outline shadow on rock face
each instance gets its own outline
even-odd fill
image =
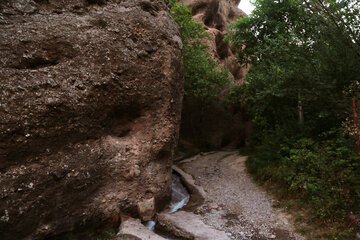
[[[177,26],[171,18],[165,0],[151,1],[151,7],[139,0],[84,1],[80,0],[60,1],[1,1],[0,6],[1,21],[0,30],[0,63],[0,172],[0,239],[41,239],[88,226],[118,225],[121,211],[137,216],[137,202],[154,196],[157,208],[170,198],[171,191],[171,170],[173,151],[177,139],[183,90],[181,47]]]
[[[26,69],[35,70],[41,68],[53,66],[65,61],[69,61],[77,55],[77,52],[71,44],[65,40],[58,39],[48,39],[40,43],[30,42],[25,41],[20,44],[14,49],[13,62],[10,62],[7,67],[18,69]],[[40,44],[41,48],[38,48]]]
[[[252,130],[252,126],[246,114],[246,110],[240,106],[236,106],[226,103],[223,98],[215,101],[209,101],[205,104],[200,104],[198,99],[190,97],[185,97],[183,106],[179,148],[180,155],[193,154],[203,151],[207,151],[224,148],[235,148],[244,145],[247,137]],[[242,84],[249,68],[241,66],[236,60],[236,50],[232,49],[229,42],[224,42],[224,37],[228,32],[228,25],[235,22],[236,19],[247,15],[238,8],[239,1],[203,0],[184,0],[180,1],[192,9],[193,19],[203,25],[211,38],[204,41],[212,58],[230,71],[229,77],[232,78],[231,87]]]

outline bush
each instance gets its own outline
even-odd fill
[[[299,205],[309,210],[309,215],[312,221],[324,223],[330,228],[336,226],[341,226],[342,230],[337,229],[337,233],[328,236],[329,239],[347,239],[355,234],[347,224],[349,222],[348,215],[351,212],[360,213],[360,181],[359,166],[354,149],[354,139],[338,135],[333,136],[334,133],[330,133],[331,138],[327,138],[324,134],[315,139],[304,137],[300,138],[297,136],[288,138],[281,134],[277,133],[264,139],[264,143],[253,148],[253,153],[249,158],[247,164],[249,171],[261,182],[270,182],[278,187],[278,196],[288,199],[295,199]]]
[[[328,239],[350,239],[354,237],[353,228],[343,224],[349,222],[347,218],[349,212],[360,212],[360,170],[356,160],[355,139],[350,136],[344,136],[345,126],[349,127],[352,122],[348,120],[351,115],[351,98],[359,98],[360,87],[352,89],[352,85],[360,86],[360,37],[359,24],[360,2],[355,0],[334,1],[330,0],[316,1],[311,0],[305,1],[284,0],[280,1],[257,0],[255,9],[251,15],[238,19],[232,27],[233,31],[227,38],[238,51],[238,62],[245,65],[251,64],[251,68],[245,79],[246,83],[232,90],[228,97],[229,101],[243,104],[255,122],[255,133],[249,141],[253,151],[247,162],[249,171],[261,182],[271,182],[276,184],[280,196],[303,206],[310,211],[309,217],[319,223],[326,223],[327,230],[339,227]]]

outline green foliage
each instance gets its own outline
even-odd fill
[[[349,145],[347,139],[342,138],[327,140],[320,143],[308,138],[303,138],[295,142],[293,146],[284,146],[279,150],[289,155],[283,157],[281,166],[282,178],[287,185],[290,191],[295,193],[302,198],[310,202],[314,210],[314,215],[321,219],[327,220],[328,216],[341,219],[351,211],[360,211],[360,206],[357,205],[360,201],[360,177],[358,165],[354,160],[353,149],[348,146],[353,144],[352,140]]]
[[[252,15],[238,20],[233,26],[235,33],[227,37],[239,51],[238,59],[241,64],[251,64],[252,68],[246,78],[247,84],[243,85],[241,93],[246,96],[243,100],[247,104],[259,127],[266,129],[283,124],[297,124],[299,100],[304,110],[305,123],[309,128],[317,133],[328,130],[336,125],[340,125],[346,116],[346,110],[351,104],[350,96],[345,97],[343,91],[347,90],[351,82],[360,79],[360,63],[355,49],[347,44],[347,35],[339,30],[335,24],[329,21],[326,25],[322,24],[323,18],[309,13],[303,5],[293,0],[276,1],[260,0],[255,2],[257,7]]]
[[[247,162],[247,166],[250,173],[260,182],[270,182],[277,187],[277,195],[282,198],[287,199],[295,199],[300,206],[299,207],[307,209],[309,221],[321,224],[322,227],[326,226],[330,229],[337,227],[336,231],[328,231],[327,236],[321,236],[327,239],[352,239],[354,236],[353,228],[358,228],[360,231],[360,226],[355,224],[351,225],[347,216],[351,212],[360,212],[360,180],[359,167],[354,154],[354,144],[353,139],[339,136],[329,138],[322,136],[316,139],[294,135],[294,137],[288,138],[282,133],[274,133],[265,136],[263,144],[253,147],[252,153]],[[329,134],[334,135],[331,131]],[[318,235],[315,239],[320,238]]]
[[[238,62],[244,65],[252,65],[246,79],[246,83],[231,90],[227,98],[230,102],[244,104],[256,125],[256,131],[249,142],[254,151],[248,162],[249,171],[261,182],[270,181],[277,184],[282,191],[283,197],[297,199],[311,210],[311,215],[319,221],[330,224],[346,222],[345,217],[351,211],[360,213],[360,170],[356,160],[355,143],[354,139],[343,135],[342,124],[351,112],[351,97],[360,96],[359,92],[349,91],[352,84],[360,82],[360,2],[353,0],[338,1],[330,0],[275,0],[255,0],[256,9],[251,15],[237,20],[233,27],[233,33],[227,37],[238,51]],[[330,239],[349,239],[354,237],[350,227],[328,237]],[[299,119],[302,113],[304,117],[304,124]]]
[[[207,33],[205,32],[204,28],[201,24],[194,21],[191,16],[191,9],[189,9],[186,5],[177,3],[176,1],[172,0],[171,3],[172,8],[171,9],[172,16],[174,20],[175,20],[179,27],[180,34],[184,45],[189,45],[193,40],[197,42],[197,43],[203,39],[209,37]]]
[[[203,26],[192,19],[191,11],[186,5],[176,3],[174,0],[170,2],[172,5],[171,12],[174,19],[178,24],[183,44],[183,56],[185,85],[185,96],[190,96],[198,98],[202,101],[204,101],[218,97],[219,93],[230,83],[229,75],[229,71],[211,59],[210,55],[207,51],[207,46],[202,42],[210,37],[205,31]]]

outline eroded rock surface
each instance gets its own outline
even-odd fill
[[[209,103],[203,104],[197,99],[188,97],[184,99],[182,115],[182,120],[180,134],[181,138],[180,147],[180,152],[189,152],[192,154],[202,151],[206,151],[224,148],[222,147],[235,148],[244,145],[246,139],[252,130],[252,125],[251,125],[244,109],[239,106],[229,105],[220,101],[214,101]],[[229,30],[229,24],[234,23],[236,19],[246,15],[243,11],[238,8],[240,0],[182,0],[181,2],[191,8],[194,20],[202,24],[211,38],[203,42],[209,47],[208,49],[214,60],[215,60],[230,70],[232,81],[230,87],[242,84],[247,73],[248,69],[237,63],[236,58],[236,50],[231,48],[230,43],[222,41]]]
[[[243,11],[238,8],[240,0],[184,0],[180,1],[192,9],[193,19],[198,22],[203,24],[206,30],[211,35],[211,39],[206,41],[206,43],[210,48],[210,52],[214,59],[221,63],[225,67],[229,69],[234,78],[235,84],[239,84],[243,81],[248,69],[240,66],[236,61],[236,51],[231,48],[230,44],[223,41],[224,36],[228,33],[228,28],[229,24],[234,23],[236,19],[246,15]]]
[[[120,230],[117,236],[114,240],[164,240],[166,239],[156,234],[152,231],[147,228],[142,224],[140,220],[131,218],[130,218],[121,223]]]
[[[0,239],[41,239],[92,224],[104,223],[118,225],[120,212],[127,212],[137,216],[137,202],[155,197],[157,207],[171,196],[171,165],[174,146],[177,138],[183,88],[181,53],[181,42],[176,25],[170,16],[166,0],[46,0],[6,0],[0,3]]]
[[[207,240],[229,240],[225,232],[219,231],[204,224],[201,220],[201,218],[193,213],[182,211],[180,211],[175,213],[171,214],[164,213],[158,214],[157,218],[159,223],[162,227],[176,236],[180,237],[184,239]]]

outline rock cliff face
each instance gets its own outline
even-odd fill
[[[0,6],[0,239],[41,239],[87,225],[101,223],[118,224],[120,211],[137,215],[137,203],[154,196],[158,207],[171,196],[171,170],[173,150],[177,140],[183,89],[181,53],[181,42],[176,25],[170,16],[166,0],[1,0]]]
[[[183,105],[181,128],[180,132],[181,140],[179,148],[181,152],[218,149],[224,147],[228,147],[233,148],[245,144],[245,139],[249,134],[251,130],[251,125],[248,121],[245,111],[239,106],[231,106],[221,102],[213,102],[208,104],[205,108],[194,99],[186,98]],[[202,24],[211,37],[211,39],[205,42],[213,58],[231,71],[232,80],[231,86],[242,84],[248,69],[240,66],[236,61],[236,52],[231,48],[230,44],[223,41],[224,35],[229,32],[228,25],[234,23],[236,19],[246,15],[243,11],[238,8],[240,0],[182,0],[181,2],[192,9],[193,19]],[[193,148],[195,146],[200,149]]]
[[[229,69],[235,81],[234,84],[241,84],[247,72],[247,68],[242,68],[236,61],[236,52],[231,47],[229,43],[225,43],[223,39],[228,30],[228,25],[235,22],[236,19],[246,15],[243,11],[238,8],[240,0],[182,0],[181,2],[192,9],[193,19],[198,22],[203,24],[206,30],[212,38],[206,42],[214,59],[221,63],[225,67]]]

